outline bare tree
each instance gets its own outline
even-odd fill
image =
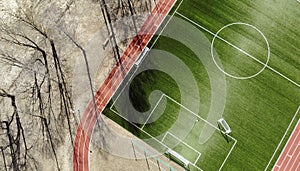
[[[79,49],[85,58],[85,50],[76,39],[76,35],[70,33],[72,29],[62,29],[67,32],[61,32],[57,23],[63,22],[61,19],[68,11],[75,0],[68,0],[64,8],[50,6],[56,2],[36,0],[15,0],[19,2],[17,10],[7,11],[10,21],[5,21],[0,18],[0,62],[11,66],[20,69],[17,79],[12,82],[10,87],[4,90],[0,87],[0,131],[0,148],[1,152],[0,163],[1,167],[3,164],[5,170],[41,170],[39,158],[41,156],[54,162],[54,169],[59,170],[63,169],[61,163],[59,156],[58,149],[63,143],[68,142],[70,146],[73,146],[73,139],[77,124],[77,118],[74,113],[70,82],[70,74],[68,71],[68,66],[63,52],[66,46],[76,45],[74,49]],[[139,12],[150,11],[154,0],[117,0],[115,1],[91,0],[101,4],[101,11],[107,26],[107,35],[117,62],[120,60],[120,46],[117,42],[118,37],[111,36],[121,32],[126,34],[133,29],[136,35],[141,24],[136,16]],[[129,28],[119,27],[113,24],[117,19],[123,17],[127,17],[126,23]],[[105,140],[103,136],[101,142],[105,145]],[[94,93],[91,88],[92,96]],[[126,44],[126,40],[122,43]],[[43,4],[50,4],[46,6]]]
[[[8,23],[3,20],[0,24],[0,39],[1,43],[13,48],[11,51],[5,48],[0,48],[0,61],[22,69],[21,74],[26,75],[26,78],[18,88],[19,89],[17,97],[8,93],[0,88],[0,97],[6,98],[10,98],[13,109],[13,114],[6,113],[1,115],[0,119],[1,123],[1,128],[5,133],[0,135],[1,140],[0,144],[3,162],[5,169],[17,171],[18,170],[33,170],[34,168],[39,171],[37,159],[29,153],[30,149],[39,148],[47,150],[41,154],[48,155],[55,160],[57,170],[61,170],[56,152],[59,144],[65,141],[65,132],[68,132],[70,145],[73,146],[73,137],[76,123],[71,96],[69,83],[66,74],[65,65],[60,52],[59,33],[53,25],[48,24],[52,22],[41,22],[38,15],[34,8],[39,2],[34,0],[32,4],[28,3],[15,12],[8,13],[15,24]],[[16,101],[20,101],[27,107],[20,109],[17,108]],[[24,129],[24,122],[27,127],[35,127],[32,130]],[[65,13],[67,9],[63,9],[61,13]],[[37,143],[34,141],[42,141],[45,143]],[[26,136],[27,133],[35,136]],[[18,115],[21,111],[22,115]]]
[[[6,161],[7,159],[5,158],[4,151],[7,149],[9,149],[10,158],[11,164],[10,168],[13,168],[14,171],[23,170],[27,168],[26,162],[27,162],[28,155],[28,151],[29,149],[27,145],[24,129],[18,112],[18,109],[14,95],[9,94],[2,89],[0,89],[0,97],[2,97],[9,98],[11,101],[11,105],[13,109],[13,113],[8,115],[8,116],[7,120],[2,120],[0,121],[1,125],[1,128],[6,131],[6,138],[8,140],[3,142],[5,143],[1,144],[1,150],[5,168],[6,170],[8,167]]]

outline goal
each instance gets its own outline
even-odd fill
[[[223,129],[224,129],[226,134],[228,134],[232,132],[232,131],[228,124],[225,120],[226,119],[222,118],[217,121],[219,125],[221,125]]]
[[[178,153],[170,149],[169,148],[166,152],[167,155],[168,153],[170,159],[171,157],[177,159],[175,160],[183,164],[184,166],[184,167],[188,168],[190,162],[181,155]]]

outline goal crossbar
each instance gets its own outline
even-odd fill
[[[166,152],[166,153],[171,155],[178,159],[179,160],[183,163],[185,167],[188,167],[188,165],[190,162],[181,155],[174,151],[170,149],[169,148]]]
[[[228,134],[232,132],[231,128],[230,127],[226,121],[224,121],[226,120],[222,118],[217,121],[224,129],[226,134]]]

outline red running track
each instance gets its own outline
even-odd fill
[[[146,20],[144,24],[138,33],[140,41],[140,46],[138,46],[139,43],[137,37],[133,38],[133,39],[123,54],[121,58],[121,62],[113,68],[109,75],[104,82],[95,95],[95,100],[97,108],[97,112],[95,109],[93,100],[90,101],[84,113],[78,126],[74,142],[73,155],[73,171],[89,171],[89,150],[90,142],[93,130],[97,121],[105,107],[110,100],[114,93],[133,65],[135,61],[149,42],[171,9],[175,5],[176,0],[159,0],[159,1],[150,14]]]
[[[291,136],[290,136],[288,141],[280,155],[273,169],[273,171],[300,171],[300,120],[298,120],[298,122]]]

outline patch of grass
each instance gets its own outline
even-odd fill
[[[268,69],[265,69],[262,73],[252,79],[242,80],[226,77],[226,104],[223,116],[233,130],[232,136],[239,141],[224,166],[222,170],[264,170],[300,104],[300,88]],[[290,1],[285,3],[272,1],[258,2],[247,1],[185,0],[180,8],[179,12],[215,33],[226,24],[237,22],[245,22],[253,25],[262,31],[270,43],[271,53],[269,65],[296,82],[300,83],[300,52],[297,48],[300,44],[299,22],[300,18],[295,17],[300,14],[298,3]],[[194,103],[199,103],[199,116],[206,118],[211,104],[211,86],[207,71],[197,56],[187,47],[178,41],[167,37],[161,36],[153,48],[169,52],[177,57],[187,65],[196,79],[201,100]],[[150,109],[148,98],[152,91],[159,89],[180,103],[180,92],[174,80],[165,73],[154,70],[150,70],[137,75],[130,84],[130,100],[137,110],[142,112]],[[229,147],[224,146],[224,140],[218,131],[206,144],[200,145],[198,137],[202,127],[195,127],[183,141],[200,151],[205,151],[196,165],[207,170],[218,170],[216,163],[222,163]],[[219,55],[225,70],[237,75],[244,76],[251,75],[259,70],[262,66],[218,39],[214,48]],[[261,37],[248,28],[237,26],[223,32],[222,37],[239,46],[261,60],[265,60],[266,46]],[[162,116],[154,122],[145,125],[145,130],[153,136],[160,135],[171,127],[178,116],[179,107],[167,100],[167,106]],[[150,138],[107,109],[103,113],[140,138]],[[179,146],[175,149],[188,156],[189,151]],[[213,35],[199,29],[204,32],[208,39],[212,41]],[[300,113],[297,113],[295,121],[300,118]],[[166,29],[173,30],[179,29],[166,27]],[[283,150],[284,142],[279,149]],[[150,53],[146,58],[152,58]],[[159,60],[153,63],[159,65]],[[285,19],[282,15],[290,16]],[[193,94],[188,95],[193,99]],[[292,132],[290,128],[288,135]],[[276,158],[271,162],[274,164]],[[279,156],[279,151],[275,157]],[[188,36],[189,32],[184,33]]]

